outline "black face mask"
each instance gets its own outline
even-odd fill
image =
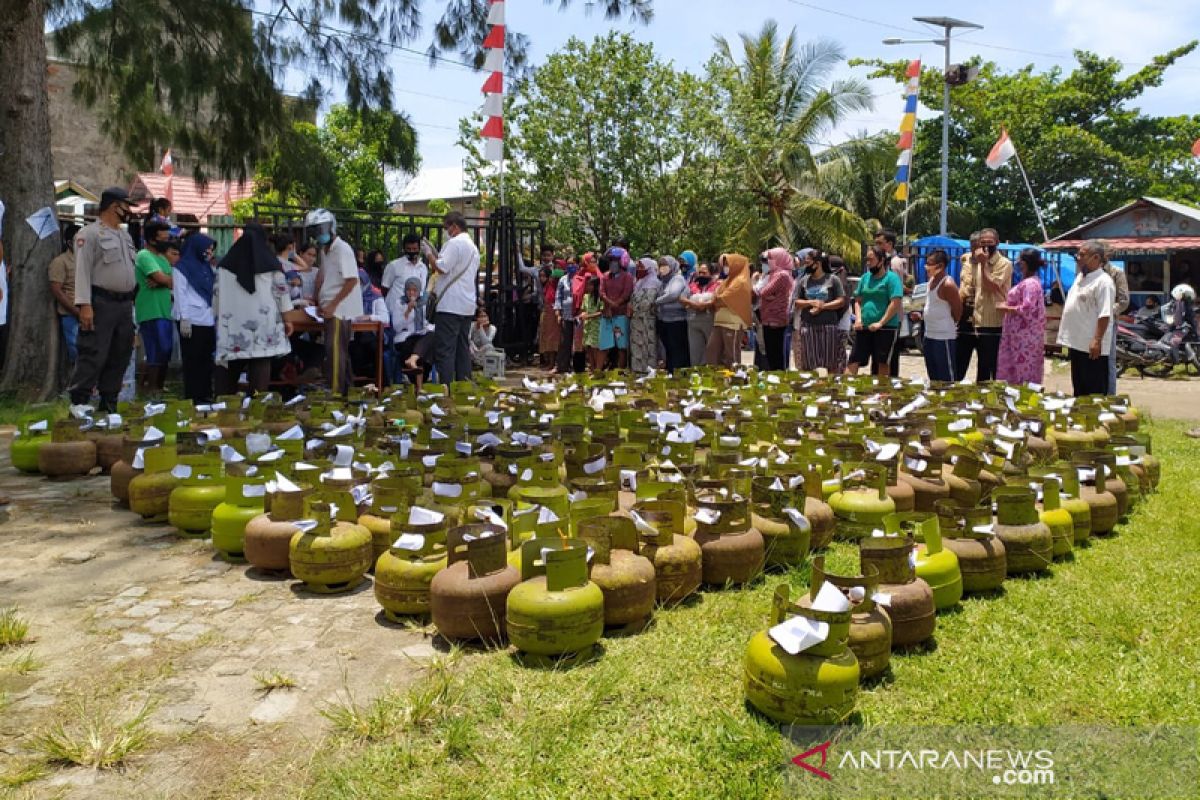
[[[812,275],[815,271],[815,266],[809,265],[805,266],[803,270],[806,275]]]
[[[418,261],[420,257],[419,253],[406,252],[405,255],[409,261],[414,263]]]
[[[694,281],[700,286],[707,286],[711,281],[711,276],[697,276]]]
[[[166,254],[171,245],[171,243],[167,241],[156,241],[152,243],[153,249],[160,253]]]
[[[989,256],[997,254],[998,249],[998,245],[988,245],[985,249]]]
[[[876,275],[880,273],[883,268],[883,264],[877,264],[869,266],[869,270],[871,274]]]

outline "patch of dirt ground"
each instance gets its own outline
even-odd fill
[[[301,770],[329,726],[320,709],[352,700],[361,704],[412,679],[436,653],[427,630],[395,626],[383,620],[369,580],[349,595],[319,596],[299,590],[297,581],[262,575],[246,566],[218,561],[208,541],[181,538],[166,524],[150,524],[112,502],[107,475],[62,482],[19,474],[10,466],[7,438],[0,442],[0,491],[13,502],[0,512],[0,609],[16,604],[30,625],[31,644],[0,651],[0,777],[22,767],[32,753],[32,737],[57,721],[77,719],[80,707],[133,715],[148,702],[152,743],[119,772],[57,767],[19,791],[31,796],[76,798],[244,796],[265,774]],[[295,687],[264,691],[255,677],[275,673],[294,679]]]

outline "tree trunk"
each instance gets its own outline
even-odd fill
[[[46,0],[0,0],[0,196],[6,207],[3,231],[4,252],[9,268],[8,329],[7,352],[0,381],[0,391],[13,392],[23,399],[42,400],[56,393],[58,373],[57,344],[58,328],[48,284],[47,269],[49,261],[60,252],[61,241],[58,235],[41,240],[24,220],[39,209],[56,205],[53,184],[45,38]]]

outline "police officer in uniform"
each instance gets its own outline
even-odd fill
[[[121,187],[111,187],[102,193],[99,206],[99,219],[80,230],[75,240],[76,258],[75,302],[79,310],[78,356],[68,390],[72,405],[87,405],[94,388],[99,390],[101,411],[115,412],[122,380],[132,355],[134,335],[133,304],[136,288],[134,264],[135,250],[129,234],[120,227],[131,215],[129,194]]]

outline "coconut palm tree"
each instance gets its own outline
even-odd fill
[[[716,38],[717,56],[712,71],[728,97],[727,150],[741,174],[740,188],[742,212],[734,242],[749,253],[774,244],[793,248],[802,245],[814,245],[858,261],[859,249],[868,232],[863,220],[854,212],[828,200],[813,190],[817,167],[812,148],[849,114],[873,107],[867,84],[855,79],[828,81],[831,71],[845,59],[840,46],[824,39],[800,45],[794,29],[782,37],[775,21],[767,21],[757,35],[740,34],[740,53],[723,37]]]
[[[914,175],[908,204],[895,198],[896,146],[897,135],[889,133],[869,134],[862,132],[855,137],[816,154],[817,169],[811,182],[803,185],[805,191],[856,214],[863,219],[872,234],[883,228],[908,231],[911,236],[938,229],[940,197],[936,174]],[[975,221],[974,216],[967,209],[951,204],[949,211],[951,227],[956,230],[969,230]]]

